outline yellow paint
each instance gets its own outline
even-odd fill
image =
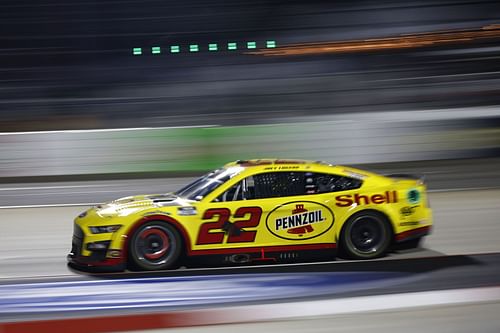
[[[348,218],[358,212],[369,209],[378,211],[386,216],[392,225],[394,234],[432,225],[432,211],[427,205],[426,186],[416,180],[388,178],[374,173],[343,166],[336,166],[310,161],[283,161],[270,160],[254,160],[241,164],[234,162],[227,164],[224,168],[238,168],[239,172],[232,178],[198,201],[179,197],[162,203],[154,203],[150,196],[143,195],[124,198],[88,210],[86,216],[74,220],[83,229],[85,236],[81,255],[88,256],[92,253],[85,248],[89,242],[111,240],[110,249],[124,249],[127,238],[140,221],[149,216],[174,220],[183,228],[188,237],[189,248],[193,251],[203,250],[274,246],[283,246],[299,244],[337,243],[342,227]],[[219,202],[221,195],[240,181],[252,175],[270,172],[283,172],[285,171],[322,173],[361,179],[362,187],[352,190],[284,197]],[[202,224],[209,222],[217,222],[220,218],[217,214],[203,220],[203,216],[209,209],[228,209],[230,213],[229,222],[247,221],[253,215],[245,211],[247,206],[263,211],[255,227],[242,227],[243,232],[255,232],[255,239],[251,242],[232,242],[228,232],[220,228],[209,228],[208,233],[220,235],[221,241],[215,244],[197,244]],[[89,226],[111,225],[123,225],[117,232],[106,234],[91,234]],[[408,192],[415,188],[419,193],[418,202],[412,202],[408,198]],[[292,217],[300,212],[314,214],[301,217]],[[239,208],[242,216],[234,216]]]

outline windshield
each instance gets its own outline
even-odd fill
[[[230,168],[224,168],[215,170],[197,179],[174,193],[175,195],[189,199],[199,201],[209,194],[218,187],[239,173],[244,169],[240,167],[232,167]]]

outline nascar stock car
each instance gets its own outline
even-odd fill
[[[246,264],[256,262],[292,262],[332,258],[339,254],[352,259],[370,259],[383,256],[393,244],[404,242],[416,246],[421,238],[429,233],[432,223],[432,214],[427,200],[426,187],[421,179],[403,175],[385,176],[362,170],[319,162],[296,160],[261,159],[232,162],[197,179],[174,193],[132,196],[93,207],[75,218],[71,253],[67,256],[71,266],[78,268],[92,268],[153,270],[172,269],[193,259],[212,264]]]

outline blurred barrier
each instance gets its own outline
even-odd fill
[[[500,107],[475,108],[416,111],[339,114],[330,116],[287,118],[287,123],[245,126],[223,127],[218,126],[95,130],[42,132],[0,133],[0,177],[46,176],[151,172],[197,172],[214,168],[231,160],[270,157],[322,160],[340,164],[354,164],[458,158],[497,155],[500,150]]]
[[[91,311],[100,310],[108,314],[132,310],[145,309],[177,310],[184,307],[193,307],[223,305],[247,302],[260,302],[302,298],[307,298],[356,292],[412,282],[411,274],[406,272],[326,272],[250,274],[240,274],[203,276],[151,277],[128,279],[124,278],[84,281],[69,281],[4,284],[0,285],[0,320],[15,318],[18,314],[29,315],[55,316],[62,313],[73,314],[77,311]],[[58,294],[57,298],[50,297]]]
[[[446,306],[460,306],[481,303],[498,303],[500,298],[500,287],[475,288],[440,290],[406,293],[396,293],[388,295],[376,295],[329,299],[304,300],[284,303],[244,304],[228,307],[220,306],[216,307],[195,309],[187,308],[169,312],[131,313],[123,313],[116,315],[103,315],[101,310],[98,316],[82,314],[78,317],[66,317],[60,316],[55,319],[40,318],[33,320],[0,321],[0,332],[11,333],[26,332],[49,333],[67,331],[77,333],[141,331],[159,329],[242,323],[250,323],[291,319],[296,320],[321,316],[350,315],[357,313],[388,311],[410,311],[416,308]],[[215,325],[213,331],[218,330]]]

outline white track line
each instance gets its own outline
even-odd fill
[[[398,311],[419,308],[484,303],[498,303],[500,299],[500,287],[485,287],[481,288],[456,289],[393,294],[307,301],[301,301],[267,304],[228,306],[215,308],[187,309],[169,312],[149,312],[147,321],[155,321],[153,328],[173,328],[249,322],[255,322],[323,316],[331,316],[380,311]],[[10,331],[23,332],[36,330],[38,324],[40,328],[47,332],[59,331],[63,327],[68,331],[76,330],[77,326],[96,320],[96,315],[80,319],[64,318],[54,319],[47,321],[12,322],[0,323],[0,331]],[[100,325],[111,327],[113,331],[123,331],[124,323],[134,324],[134,330],[151,329],[151,323],[140,319],[142,315],[133,313],[127,315],[119,314],[106,317],[100,312]],[[89,332],[100,332],[102,327],[96,329],[94,324],[94,329],[88,329]]]
[[[490,186],[488,187],[469,187],[459,188],[445,189],[441,189],[427,190],[428,193],[432,193],[451,192],[470,191],[489,190],[495,190],[500,188],[495,186]]]
[[[20,187],[4,188],[0,188],[0,191],[10,191],[29,190],[36,190],[53,189],[57,189],[78,188],[82,188],[101,187],[105,187],[114,186],[111,184],[107,185],[99,184],[95,184],[91,185],[74,185],[54,186],[47,186],[27,187]]]
[[[418,292],[356,297],[336,299],[309,301],[304,301],[276,304],[255,305],[236,307],[232,308],[229,316],[227,312],[221,311],[221,316],[233,317],[236,321],[243,320],[269,320],[302,317],[346,314],[373,311],[381,311],[398,310],[410,308],[446,305],[452,305],[485,302],[500,302],[500,287],[484,287],[482,288],[473,288]]]
[[[208,124],[210,125],[202,125],[182,126],[160,127],[150,127],[128,128],[120,128],[100,129],[78,130],[66,130],[44,131],[37,131],[15,132],[0,132],[0,136],[17,135],[45,134],[66,133],[84,133],[107,132],[134,131],[147,130],[160,130],[171,129],[194,128],[209,128],[218,127],[219,125]]]
[[[94,206],[100,204],[98,203],[71,203],[67,204],[48,204],[30,205],[26,205],[6,206],[0,206],[0,209],[13,209],[32,208],[36,208],[57,207],[62,207],[83,206]]]

